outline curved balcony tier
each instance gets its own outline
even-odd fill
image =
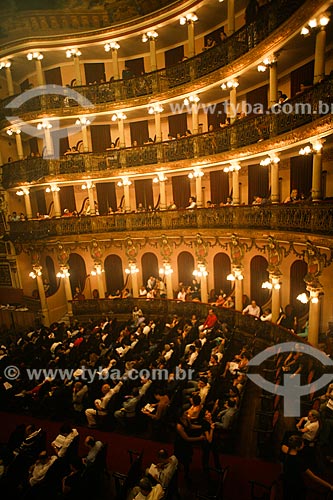
[[[133,78],[95,85],[76,87],[72,88],[94,105],[90,108],[85,108],[83,112],[92,114],[110,112],[110,103],[113,110],[148,105],[152,97],[159,101],[175,99],[189,92],[189,86],[191,92],[215,85],[217,81],[231,77],[243,72],[245,68],[255,64],[269,53],[273,53],[280,49],[285,42],[299,32],[303,24],[317,11],[319,6],[310,1],[298,0],[287,2],[283,0],[278,0],[266,6],[256,21],[241,28],[222,43],[174,66]],[[19,109],[21,115],[26,121],[37,118],[36,113],[46,113],[51,116],[64,117],[72,116],[74,110],[78,115],[83,109],[77,101],[66,96],[66,86],[62,95],[56,94],[43,95],[43,89],[40,96],[34,97],[22,104]],[[13,96],[3,100],[1,104],[1,111],[2,119],[11,114],[11,108],[3,109],[13,101]],[[295,11],[302,6],[301,10]]]
[[[309,204],[303,203],[292,205],[242,206],[232,206],[213,209],[180,210],[117,214],[106,216],[65,217],[48,219],[11,222],[8,237],[14,242],[26,242],[34,240],[42,240],[73,235],[77,236],[87,234],[130,233],[134,231],[150,231],[195,230],[246,230],[255,229],[259,231],[285,231],[329,236],[333,235],[333,203],[326,202],[317,204]]]
[[[145,173],[145,166],[158,165],[164,169],[191,168],[192,162],[205,159],[201,166],[225,163],[232,160],[240,161],[251,156],[259,155],[269,151],[287,148],[298,142],[307,140],[314,136],[331,134],[332,128],[333,90],[333,79],[330,78],[286,102],[283,108],[277,108],[275,112],[250,116],[238,120],[233,124],[213,132],[196,135],[177,140],[130,148],[116,149],[100,154],[89,153],[66,156],[58,160],[49,160],[42,158],[32,158],[11,163],[2,166],[2,185],[6,190],[23,184],[30,183],[62,182],[70,175],[72,180],[82,180],[85,173],[101,179],[124,175],[124,170],[137,167],[137,172],[131,171],[132,175],[138,172]]]

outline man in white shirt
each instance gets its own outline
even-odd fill
[[[111,399],[115,394],[119,392],[124,382],[120,381],[115,387],[111,388],[109,384],[103,384],[102,389],[102,393],[103,395],[101,399],[95,399],[95,408],[90,408],[86,409],[85,413],[88,423],[88,427],[95,427],[97,423],[96,419],[97,415],[103,415],[101,416],[107,415],[107,407]]]
[[[30,470],[30,475],[29,482],[30,486],[34,486],[39,483],[45,478],[46,474],[49,469],[57,459],[57,456],[48,456],[47,451],[42,451],[39,455],[37,460]]]
[[[260,317],[260,320],[264,322],[268,321],[272,321],[272,313],[271,309],[267,308]]]
[[[258,318],[260,317],[260,307],[257,305],[255,300],[252,300],[250,304],[242,310],[243,315],[247,314],[255,317]]]
[[[175,455],[171,455],[170,458],[166,449],[160,449],[157,454],[158,463],[151,465],[147,472],[149,474],[165,489],[168,487],[171,480],[177,468],[178,464],[178,460]]]
[[[148,478],[145,477],[140,480],[138,487],[134,487],[128,499],[139,500],[159,500],[163,498],[165,493],[161,485],[159,484],[152,486]]]
[[[303,434],[303,439],[309,443],[314,442],[319,430],[319,412],[315,410],[310,410],[307,417],[303,417],[296,425],[297,429]]]
[[[60,458],[65,457],[67,450],[75,438],[79,435],[77,430],[74,427],[73,429],[67,424],[63,424],[60,429],[60,433],[52,443],[51,442],[52,446],[55,451],[56,455]]]
[[[189,205],[185,208],[188,209],[195,209],[197,205],[196,206],[196,201],[195,197],[190,197],[189,200]]]

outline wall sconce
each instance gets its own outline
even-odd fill
[[[60,188],[56,185],[55,184],[51,185],[52,186],[46,188],[45,190],[47,193],[54,192],[59,192],[60,190]]]
[[[163,263],[163,267],[159,269],[159,273],[161,276],[165,276],[170,275],[173,273],[173,270],[170,264],[168,263]]]
[[[17,192],[16,190],[16,195],[20,196],[29,195],[29,189],[27,188],[23,188],[19,189]]]
[[[68,270],[66,269],[67,270],[62,270],[62,271],[57,273],[56,276],[58,278],[62,279],[69,278],[70,276],[70,274]]]
[[[75,124],[78,125],[84,125],[89,126],[91,124],[90,120],[85,117],[80,117],[80,118],[76,120]]]
[[[108,42],[104,45],[104,49],[106,52],[110,52],[112,50],[117,50],[121,47],[120,46],[116,41],[110,41],[112,42]]]
[[[200,100],[200,98],[195,94],[193,94],[184,99],[184,101],[183,101],[185,106],[189,106],[191,104],[197,104]]]
[[[180,24],[182,25],[189,24],[189,23],[198,21],[198,16],[194,13],[189,13],[180,18]]]
[[[117,186],[121,187],[126,186],[130,186],[132,183],[127,177],[123,177],[121,181],[118,181]]]
[[[95,186],[93,182],[91,181],[86,181],[83,185],[82,183],[81,189],[84,190],[89,189],[93,189]]]
[[[156,177],[153,178],[153,182],[156,183],[163,182],[167,181],[168,178],[163,174],[165,173],[158,173]]]
[[[125,273],[129,275],[130,274],[135,274],[139,272],[139,270],[136,265],[137,264],[129,264],[129,268],[127,268],[125,269]]]
[[[328,24],[330,20],[329,14],[325,13],[320,16],[321,17],[311,19],[307,24],[307,25],[303,27],[301,31],[301,35],[306,36],[310,34],[310,31],[316,29],[316,28],[321,29],[325,28]]]
[[[200,265],[199,263],[198,268],[199,269],[195,269],[192,274],[194,274],[192,275],[199,278],[203,277],[207,277],[208,275],[208,271],[207,273],[206,266],[204,265]]]
[[[232,164],[229,166],[224,167],[223,171],[226,173],[237,171],[239,171],[241,168],[241,166],[237,163],[233,164]]]
[[[221,84],[221,89],[224,90],[228,89],[231,90],[233,88],[237,88],[239,85],[239,83],[237,79],[232,79],[234,80],[228,80],[228,81]]]
[[[280,162],[280,158],[274,155],[266,158],[260,161],[260,165],[263,166],[268,166],[272,164],[272,163],[277,164]]]
[[[155,114],[163,112],[164,109],[162,105],[158,103],[153,103],[155,104],[151,104],[148,108],[148,114],[152,115]]]
[[[3,61],[1,62],[0,63],[0,69],[6,68],[10,68],[12,63],[9,61]]]
[[[51,129],[52,127],[52,123],[51,125],[48,121],[44,121],[37,124],[37,129],[40,130]]]
[[[82,55],[81,51],[78,49],[72,48],[74,49],[67,49],[66,52],[66,57],[69,58],[74,57],[78,57]]]
[[[264,72],[275,63],[277,62],[277,58],[273,56],[272,56],[264,59],[257,67],[258,72]]]
[[[319,302],[319,297],[317,296],[308,296],[305,292],[303,293],[302,293],[297,296],[297,300],[299,300],[302,304],[306,304],[309,302],[316,304]]]
[[[42,60],[44,56],[40,52],[36,51],[37,52],[31,52],[27,54],[27,59],[30,61],[34,59],[38,60]]]
[[[122,112],[118,112],[114,114],[113,114],[111,118],[111,120],[115,122],[115,121],[120,120],[125,120],[127,118],[126,114],[125,114]]]
[[[96,266],[94,270],[92,270],[90,274],[93,276],[101,275],[101,274],[105,272],[104,269],[101,268],[101,266]]]
[[[199,178],[204,176],[204,172],[200,169],[194,169],[192,173],[191,171],[188,175],[188,178],[192,179],[195,178]]]
[[[146,43],[147,41],[151,41],[155,40],[158,36],[158,33],[156,31],[152,30],[153,31],[148,31],[148,32],[142,35],[142,42]]]
[[[244,279],[244,277],[240,271],[238,272],[235,271],[235,273],[231,273],[227,275],[227,280],[230,281],[234,281],[238,280],[240,281]]]
[[[308,155],[314,153],[319,153],[323,147],[323,145],[321,141],[315,141],[312,143],[312,147],[308,145],[303,148],[300,149],[299,152],[300,155]]]
[[[272,290],[274,288],[275,290],[279,290],[281,288],[281,284],[280,283],[276,283],[274,284],[268,281],[266,281],[262,283],[261,287],[264,289]]]
[[[14,134],[18,135],[21,134],[21,129],[18,128],[12,129],[11,128],[7,130],[6,133],[10,136],[12,136]]]
[[[35,268],[33,272],[32,270],[29,274],[29,277],[33,278],[31,279],[36,279],[39,275],[39,277],[42,276],[42,273],[40,269],[36,268]]]

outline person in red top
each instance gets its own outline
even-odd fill
[[[217,322],[218,319],[213,310],[214,309],[209,309],[209,311],[204,323],[202,324],[204,325],[199,326],[199,331],[205,331],[206,333],[212,330]]]

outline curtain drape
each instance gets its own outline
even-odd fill
[[[107,215],[108,209],[111,207],[115,212],[117,208],[116,191],[115,182],[106,182],[104,183],[97,183],[96,188],[98,207],[100,215]]]
[[[290,160],[290,191],[293,189],[298,189],[299,196],[303,195],[306,200],[311,194],[312,182],[312,178],[313,160],[312,155],[305,155],[303,156],[301,155],[296,157],[292,157]]]
[[[214,171],[210,172],[210,183],[211,199],[212,203],[218,206],[220,202],[225,203],[227,198],[229,195],[229,177],[228,173],[221,171]]]
[[[83,292],[87,276],[85,262],[83,258],[79,255],[75,253],[71,253],[68,260],[70,272],[70,282],[73,296],[75,293],[75,287],[79,287],[80,291]]]
[[[44,71],[45,79],[46,84],[52,84],[62,86],[62,79],[60,67],[57,67],[52,69]]]
[[[248,165],[248,205],[252,204],[254,197],[259,196],[266,199],[269,197],[269,171],[268,167],[263,166],[256,164],[258,165]]]
[[[104,63],[84,63],[84,67],[86,82],[87,85],[91,84],[100,83],[101,81],[105,82],[106,78],[105,77],[105,68]]]
[[[139,203],[142,203],[143,207],[147,210],[149,206],[153,207],[154,205],[153,194],[152,179],[143,179],[141,180],[135,180],[134,184],[135,188],[136,205],[137,207]]]
[[[222,290],[228,295],[230,294],[231,290],[231,282],[227,280],[227,276],[231,273],[231,264],[229,256],[226,254],[221,252],[216,254],[214,258],[213,264],[214,272],[214,286],[215,294],[218,294],[219,291]]]
[[[183,285],[189,285],[192,283],[194,266],[194,259],[192,255],[188,252],[181,252],[178,256],[177,262],[178,268],[178,282],[181,282],[185,284]]]
[[[159,275],[159,271],[158,260],[155,254],[150,252],[146,252],[142,257],[141,261],[142,273],[142,277],[143,285],[146,285],[147,281],[150,276],[153,276],[157,278]]]
[[[40,190],[33,191],[32,194],[34,195],[36,202],[37,208],[36,213],[37,211],[41,214],[46,215],[47,213],[48,207],[46,206],[45,193],[44,189],[40,189]]]
[[[255,89],[250,92],[246,93],[246,101],[249,108],[251,105],[252,111],[255,106],[259,104],[263,106],[263,111],[264,113],[267,109],[268,105],[268,85],[265,85],[261,87],[256,89]],[[252,115],[253,113],[248,111],[247,115]]]
[[[104,264],[107,294],[113,294],[117,289],[122,290],[124,286],[123,269],[122,262],[121,258],[117,255],[111,254],[106,257]]]
[[[168,68],[175,65],[180,62],[181,62],[184,56],[184,46],[182,45],[166,51],[165,52],[164,54],[165,58],[165,68]]]
[[[125,62],[125,66],[127,66],[134,76],[139,76],[145,73],[144,62],[144,58],[135,58],[137,59],[133,59],[127,60]]]
[[[35,137],[33,137],[29,139],[29,142],[30,152],[37,153],[39,153],[38,144],[38,139]]]
[[[251,281],[250,285],[251,295],[250,300],[255,300],[259,306],[264,305],[267,301],[269,297],[269,291],[262,288],[262,283],[269,280],[269,274],[267,270],[268,266],[268,262],[264,257],[260,256],[256,256],[251,260],[250,267],[250,271]]]
[[[96,153],[105,152],[106,148],[110,147],[111,141],[110,126],[106,124],[102,125],[91,125],[90,128],[91,137],[92,145],[92,151]]]
[[[62,215],[65,209],[67,209],[71,212],[72,212],[77,209],[76,208],[75,198],[74,191],[74,187],[72,186],[62,186],[59,192],[60,203],[61,207]]]
[[[227,115],[225,111],[226,110],[226,106],[225,101],[218,103],[214,106],[214,108],[212,104],[212,108],[207,110],[208,126],[212,125],[214,129],[215,130],[219,130],[219,125],[220,123],[224,124],[226,120]]]
[[[291,96],[289,97],[295,97],[296,93],[300,91],[300,85],[303,84],[306,86],[313,84],[314,70],[314,62],[313,60],[291,72],[290,76],[290,80]]]
[[[174,137],[176,137],[177,133],[184,135],[188,127],[187,124],[187,113],[182,113],[180,114],[175,114],[168,116],[169,133]]]
[[[179,208],[185,208],[188,204],[190,195],[191,197],[190,186],[190,181],[187,175],[182,176],[172,176],[172,185],[173,199],[178,209]]]
[[[137,141],[138,145],[140,146],[144,144],[148,139],[149,137],[148,120],[141,120],[143,121],[138,121],[130,123],[131,145],[135,141]]]

